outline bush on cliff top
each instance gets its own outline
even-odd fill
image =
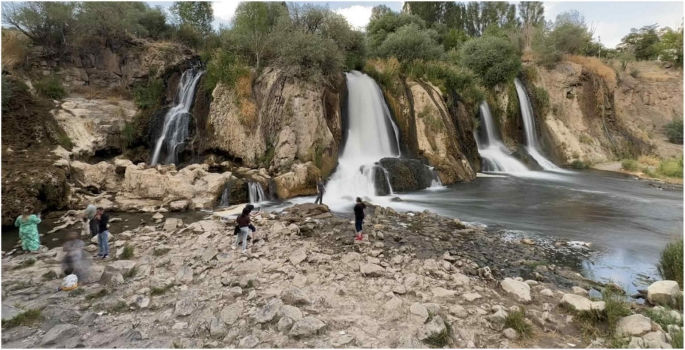
[[[665,130],[670,142],[676,144],[683,144],[683,118],[675,118],[673,121],[665,125]]]
[[[461,62],[463,66],[473,71],[481,80],[486,87],[492,87],[500,83],[512,80],[521,70],[521,61],[516,49],[507,40],[496,37],[482,37],[466,42],[460,52]]]

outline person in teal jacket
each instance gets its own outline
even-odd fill
[[[33,252],[39,251],[40,241],[37,225],[42,221],[39,216],[31,214],[31,208],[27,207],[24,210],[23,214],[18,217],[15,222],[15,226],[19,228],[19,232],[22,243],[23,250]]]

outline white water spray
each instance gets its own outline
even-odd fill
[[[265,201],[267,198],[263,189],[263,188],[260,183],[256,182],[250,182],[248,183],[249,195],[249,202],[252,204],[259,203]]]
[[[191,116],[190,111],[194,98],[197,85],[204,71],[198,71],[190,68],[183,73],[179,83],[175,104],[167,113],[164,118],[163,128],[157,141],[150,165],[156,165],[160,160],[160,154],[164,146],[166,155],[164,163],[178,163],[179,146],[183,145],[189,135],[188,126]]]
[[[524,87],[520,80],[516,77],[515,82],[515,86],[517,91],[526,137],[526,150],[544,170],[559,170],[561,169],[541,154],[538,149],[538,145],[535,126],[535,122],[531,103],[527,95]]]
[[[382,157],[399,157],[399,132],[391,117],[380,89],[374,80],[361,72],[354,71],[346,74],[348,90],[348,132],[344,150],[339,158],[338,167],[326,187],[325,201],[329,198],[334,200],[345,199],[350,202],[356,197],[376,197],[375,172],[381,167],[375,165]]]
[[[509,149],[504,145],[499,137],[487,102],[482,102],[480,106],[480,110],[483,126],[486,133],[486,140],[480,140],[479,135],[474,132],[479,154],[483,160],[482,169],[483,172],[502,172],[506,173],[525,172],[530,171],[525,165],[510,155]]]

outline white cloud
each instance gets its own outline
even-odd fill
[[[333,10],[335,12],[345,17],[350,25],[358,29],[364,30],[367,24],[369,23],[372,11],[372,7],[366,6],[355,5],[350,7],[345,8],[341,8]]]
[[[213,1],[212,6],[214,13],[215,18],[225,21],[231,21],[233,17],[240,2],[238,1]]]

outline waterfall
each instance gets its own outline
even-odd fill
[[[357,71],[346,73],[348,92],[348,133],[344,148],[339,158],[337,170],[332,176],[327,186],[324,201],[328,198],[338,199],[360,197],[376,197],[375,181],[376,163],[383,157],[396,157],[400,156],[399,139],[399,130],[392,120],[389,110],[385,103],[382,92],[374,80],[367,75]]]
[[[230,187],[229,182],[227,182],[222,193],[219,206],[222,207],[228,207],[229,205],[230,194],[229,196]]]
[[[263,189],[263,188],[260,183],[251,181],[249,183],[248,181],[249,198],[249,202],[252,203],[259,203],[266,200],[267,198]]]
[[[502,142],[497,133],[496,127],[494,122],[487,101],[480,104],[480,111],[482,123],[481,127],[485,132],[485,139],[481,140],[477,132],[474,132],[477,145],[478,151],[483,161],[482,168],[482,172],[504,172],[508,173],[529,171],[526,166],[510,155],[510,151]]]
[[[444,187],[440,179],[438,174],[434,169],[434,167],[432,167],[428,166],[433,176],[433,179],[432,179],[430,188],[442,188]]]
[[[517,77],[515,80],[515,85],[520,105],[526,138],[526,150],[544,170],[559,170],[559,168],[549,160],[542,155],[539,151],[533,111],[531,103],[526,93],[525,87]]]
[[[190,108],[192,107],[193,102],[197,85],[204,72],[193,69],[185,70],[180,79],[174,106],[168,111],[164,118],[163,128],[155,146],[150,165],[157,165],[160,161],[160,155],[164,147],[166,156],[163,163],[178,163],[178,155],[182,152],[182,148],[189,134],[188,126],[191,118]]]

